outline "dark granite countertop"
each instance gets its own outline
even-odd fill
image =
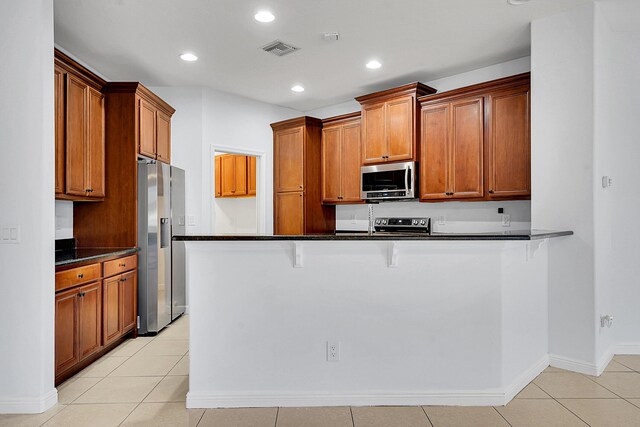
[[[488,232],[474,233],[445,233],[417,234],[375,233],[371,236],[364,232],[339,232],[335,234],[294,236],[282,235],[208,235],[174,236],[172,240],[179,241],[254,241],[285,240],[289,241],[326,240],[334,241],[339,240],[351,241],[372,240],[389,240],[393,241],[410,240],[454,241],[458,240],[469,241],[510,241],[519,240],[524,241],[545,239],[573,235],[573,231],[522,230],[520,231]]]
[[[55,267],[72,266],[105,261],[116,258],[137,253],[138,249],[134,248],[73,248],[71,249],[59,250],[55,252]]]

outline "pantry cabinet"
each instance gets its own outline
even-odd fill
[[[232,198],[255,197],[256,193],[256,158],[252,156],[248,156],[232,154],[224,154],[216,156],[215,161],[216,197],[220,198]]]
[[[529,73],[519,75],[438,94],[419,98],[421,106],[420,183],[420,201],[466,200],[470,201],[491,200],[525,199],[530,197],[530,144]]]
[[[322,136],[322,200],[324,204],[361,203],[360,193],[361,131],[360,112],[323,120]]]
[[[420,83],[414,83],[396,88],[355,98],[362,105],[362,137],[361,164],[367,164],[416,160],[419,141],[419,109],[417,97],[436,93],[435,89]]]
[[[104,81],[56,50],[55,54],[54,75],[55,146],[56,162],[55,184],[56,198],[79,201],[102,200],[105,196],[105,106],[103,93]]]
[[[322,121],[309,117],[302,117],[272,124],[274,143],[274,233],[281,235],[293,235],[333,233],[335,228],[335,206],[322,205],[321,139],[322,135]]]

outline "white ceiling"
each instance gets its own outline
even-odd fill
[[[587,3],[592,0],[532,0],[527,4],[515,7],[507,4],[507,0],[54,0],[55,16],[55,43],[112,80],[139,81],[148,86],[205,86],[274,104],[305,111],[349,100],[356,96],[418,80],[427,81],[530,55],[530,25],[532,20]],[[263,52],[258,48],[277,38],[302,49],[283,58]],[[276,21],[266,24],[256,22],[252,16],[263,8],[275,13]],[[194,63],[184,63],[177,56],[186,50],[196,53],[200,59]],[[378,58],[384,64],[380,70],[368,70],[364,65],[371,58]],[[322,33],[338,31],[342,38],[336,42],[323,41]],[[294,84],[302,84],[307,90],[300,94],[289,91]]]

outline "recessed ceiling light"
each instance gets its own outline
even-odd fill
[[[510,5],[514,5],[515,6],[525,4],[529,2],[531,0],[507,0],[507,1]]]
[[[375,60],[370,60],[366,65],[367,68],[372,69],[377,69],[381,67],[382,65],[379,61]]]
[[[254,15],[255,20],[265,23],[272,22],[275,18],[275,17],[271,12],[267,11],[260,11]]]
[[[294,92],[296,92],[301,93],[299,92],[304,92],[305,88],[300,85],[296,85],[291,88],[291,90]]]
[[[198,57],[192,53],[184,53],[180,55],[180,59],[184,60],[182,61],[193,62],[198,60]]]

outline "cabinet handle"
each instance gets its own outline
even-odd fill
[[[121,279],[122,282],[126,282],[127,280],[127,278],[125,278]]]
[[[77,276],[78,278],[82,278],[85,276],[82,274],[78,274]]]
[[[300,185],[299,188],[302,189],[303,187],[303,185]]]
[[[126,263],[119,263],[119,267],[126,267]]]
[[[77,295],[81,298],[85,296],[85,293],[83,292],[81,292]]]
[[[491,194],[494,194],[494,191],[491,189],[490,188],[488,192]]]

